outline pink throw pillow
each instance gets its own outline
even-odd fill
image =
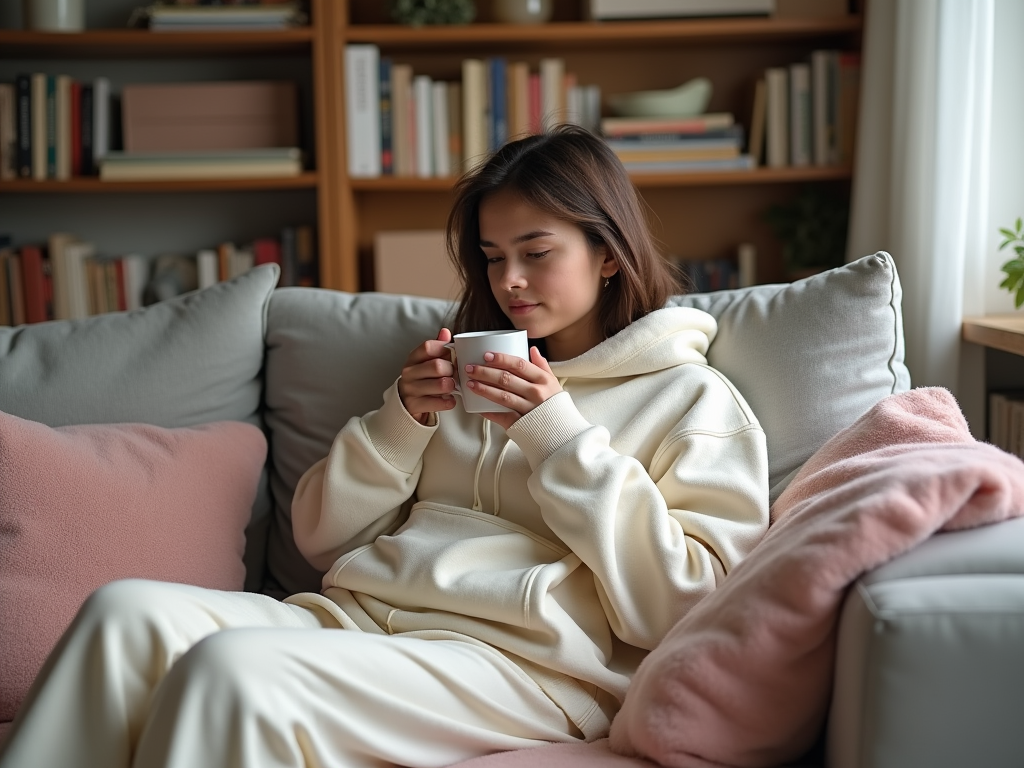
[[[98,587],[116,579],[136,577],[184,583],[225,590],[242,589],[244,535],[267,452],[266,439],[258,428],[241,422],[217,422],[191,428],[170,429],[141,424],[93,425],[53,428],[0,412],[0,648],[0,722],[12,719],[42,663],[87,596]]]

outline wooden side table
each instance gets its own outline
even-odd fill
[[[1024,356],[1024,312],[1007,314],[997,314],[965,318],[962,324],[962,338],[967,341],[1014,354]]]

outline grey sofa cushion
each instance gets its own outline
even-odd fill
[[[709,350],[709,361],[731,379],[747,399],[767,432],[773,501],[804,462],[829,438],[850,424],[884,396],[909,388],[909,375],[904,364],[900,285],[891,256],[882,252],[793,284],[763,285],[746,289],[673,297],[668,304],[699,307],[717,318],[720,332]],[[271,300],[267,346],[267,424],[271,431],[272,470],[271,487],[275,505],[274,525],[268,547],[268,570],[279,593],[320,589],[320,574],[305,563],[291,539],[290,507],[293,490],[303,471],[326,454],[335,434],[348,419],[379,407],[383,391],[393,382],[410,350],[441,327],[452,306],[440,300],[372,294],[350,294],[308,289],[280,289]]]
[[[52,426],[77,424],[142,422],[165,427],[181,427],[219,420],[244,421],[262,427],[260,410],[267,303],[280,274],[277,265],[267,265],[227,282],[132,312],[111,313],[75,321],[61,321],[0,329],[0,410]],[[253,519],[247,531],[246,588],[259,589],[264,571],[265,543],[271,503],[265,478],[253,508]]]
[[[792,284],[776,284],[672,298],[670,305],[699,307],[717,318],[720,332],[708,351],[709,363],[724,373],[745,397],[767,433],[771,497],[773,502],[807,459],[831,437],[848,426],[886,395],[910,389],[910,378],[904,359],[900,282],[891,255],[881,252]]]
[[[1020,711],[1024,710],[1024,668],[1020,650],[1024,645],[1024,519],[1019,518],[995,525],[935,535],[908,553],[865,575],[854,587],[844,605],[839,627],[835,684],[828,728],[829,765],[839,768],[926,766],[944,768],[978,765],[994,768],[1019,766],[1024,752],[1024,733],[1019,726]]]
[[[279,596],[300,591],[319,591],[322,574],[309,566],[294,545],[290,516],[292,493],[302,473],[326,455],[336,434],[349,419],[380,407],[383,392],[395,381],[410,351],[425,339],[436,336],[451,306],[442,300],[394,296],[375,293],[352,294],[308,288],[283,288],[275,292],[270,304],[267,346],[265,421],[271,432],[271,490],[276,507],[268,550],[268,593]]]

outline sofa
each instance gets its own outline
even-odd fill
[[[235,279],[132,312],[0,329],[0,614],[0,722],[9,723],[48,650],[89,591],[112,578],[145,577],[283,595],[319,588],[322,574],[305,562],[293,543],[289,514],[292,491],[304,470],[326,454],[332,439],[347,419],[376,408],[409,351],[443,325],[452,305],[435,299],[302,288],[276,288],[278,267],[267,264]],[[1012,766],[1024,761],[1024,732],[1017,725],[1024,701],[1024,521],[1010,514],[1004,522],[936,534],[859,577],[846,589],[831,639],[829,695],[813,744],[801,743],[785,764],[842,768]],[[892,257],[881,252],[797,282],[673,297],[669,304],[699,307],[716,317],[720,329],[708,352],[709,362],[732,379],[762,423],[768,439],[771,501],[776,503],[816,452],[886,399],[912,389],[904,358],[900,283]],[[595,752],[541,751],[523,765],[596,765]],[[626,757],[601,747],[608,765],[650,765],[651,754]],[[722,764],[681,758],[672,765]],[[744,764],[777,764],[763,755]]]

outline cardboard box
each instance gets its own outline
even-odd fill
[[[122,107],[125,150],[129,152],[195,151],[299,146],[297,85],[290,81],[236,81],[232,82],[163,83],[134,84],[123,86]]]
[[[374,289],[380,292],[456,300],[459,295],[460,285],[457,275],[448,258],[444,240],[444,232],[440,230],[411,230],[407,231],[381,231],[376,233],[374,240]]]

